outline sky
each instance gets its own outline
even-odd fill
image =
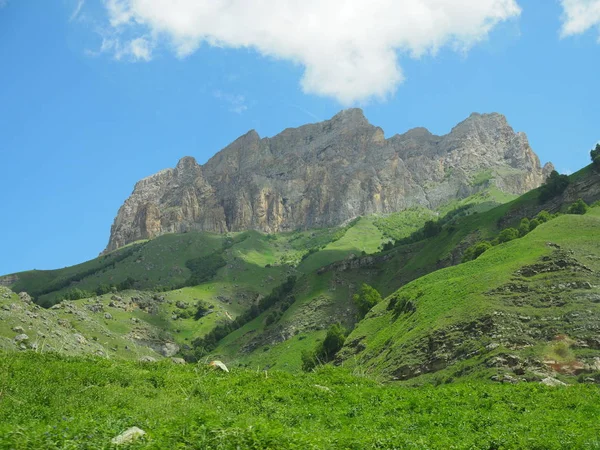
[[[387,137],[420,126],[442,135],[473,112],[502,112],[516,131],[524,131],[542,162],[552,161],[560,172],[569,173],[589,164],[589,152],[600,139],[600,0],[36,0],[0,0],[0,275],[31,269],[54,269],[86,261],[98,255],[106,246],[114,216],[139,179],[176,164],[182,156],[191,155],[202,163],[239,136],[254,128],[263,138],[302,124],[325,120],[347,107],[361,107],[371,123],[383,128]]]

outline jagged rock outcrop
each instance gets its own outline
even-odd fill
[[[328,121],[286,130],[274,137],[261,139],[255,131],[250,131],[219,152],[202,167],[191,156],[181,159],[175,169],[167,169],[138,182],[132,194],[120,209],[113,225],[107,251],[111,251],[136,240],[150,238],[166,233],[199,230],[221,232],[254,229],[270,232],[338,225],[360,215],[395,212],[417,205],[433,208],[451,200],[471,195],[487,183],[494,183],[505,192],[521,194],[540,185],[552,168],[550,164],[542,168],[524,133],[515,133],[501,114],[473,114],[445,136],[435,136],[422,127],[385,139],[383,130],[369,123],[360,109],[348,109],[341,112]]]

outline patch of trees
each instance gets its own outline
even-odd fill
[[[577,201],[570,205],[567,211],[568,215],[569,214],[585,215],[589,208],[587,204],[580,198]]]
[[[534,219],[523,218],[517,228],[507,228],[501,231],[496,238],[490,241],[480,241],[467,248],[463,254],[462,263],[476,259],[486,251],[495,246],[524,236],[538,227],[541,223],[545,223],[559,215],[552,215],[543,209]]]
[[[191,259],[185,262],[186,267],[190,270],[191,274],[185,283],[188,286],[194,286],[208,281],[214,277],[220,268],[226,265],[226,261],[223,257],[222,252],[218,251],[206,256]]]
[[[86,290],[78,288],[73,288],[58,296],[56,298],[58,302],[65,300],[79,300],[79,299],[92,297],[96,295],[100,296],[108,293],[122,291],[135,288],[135,280],[129,276],[125,280],[115,285],[100,284],[96,289],[90,290]]]
[[[338,352],[343,346],[348,332],[339,324],[334,324],[329,329],[324,340],[312,351],[304,350],[301,355],[302,363],[302,369],[305,371],[310,371],[320,364],[324,364],[333,360]]]
[[[132,246],[109,255],[102,256],[98,260],[102,264],[66,277],[59,277],[43,287],[38,289],[32,289],[27,286],[15,286],[15,288],[27,291],[34,299],[47,294],[61,290],[67,287],[99,272],[106,270],[110,268],[114,268],[117,263],[129,257],[140,248],[138,246]],[[60,296],[58,301],[65,299],[70,299],[75,300],[81,298],[86,298],[95,294],[98,289],[93,291],[85,291],[78,289]],[[86,295],[76,298],[68,298],[64,296],[68,294],[68,296],[76,297],[80,295]],[[45,302],[50,304],[42,306],[51,306],[51,302]],[[103,290],[106,285],[102,285]]]
[[[286,309],[295,301],[294,297],[290,295],[296,283],[296,277],[290,275],[284,283],[274,288],[271,293],[253,305],[244,313],[239,316],[234,321],[220,323],[212,330],[202,338],[197,338],[192,342],[193,348],[193,354],[186,355],[187,359],[196,360],[209,353],[216,348],[219,341],[232,332],[242,327],[279,302],[286,302]]]
[[[359,321],[363,319],[370,310],[382,300],[380,293],[375,289],[368,285],[363,283],[361,287],[357,293],[353,297],[353,301],[356,306],[358,311],[357,318]]]
[[[542,203],[547,201],[563,193],[571,182],[568,176],[559,174],[556,170],[553,170],[547,179],[544,185],[541,186],[539,192],[539,201]]]

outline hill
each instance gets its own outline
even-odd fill
[[[57,349],[70,354],[97,354],[108,358],[179,357],[192,361],[210,356],[225,360],[230,365],[301,371],[301,352],[311,351],[322,341],[329,327],[337,322],[352,331],[336,361],[385,378],[427,380],[434,374],[446,380],[471,373],[482,377],[513,373],[513,366],[488,367],[490,357],[519,358],[518,371],[548,375],[553,373],[544,362],[554,346],[561,347],[576,367],[565,375],[565,382],[584,372],[593,375],[596,354],[590,337],[562,324],[535,336],[530,330],[548,319],[533,313],[539,310],[562,317],[586,307],[587,299],[546,309],[537,304],[544,295],[560,296],[534,277],[523,282],[516,274],[521,267],[540,263],[535,258],[548,257],[583,265],[591,271],[569,281],[561,271],[548,276],[547,284],[588,283],[595,293],[594,265],[580,258],[594,257],[596,249],[588,241],[595,231],[596,208],[583,217],[563,216],[540,226],[523,238],[494,247],[474,262],[459,265],[466,250],[476,242],[495,239],[506,226],[518,227],[524,212],[532,219],[541,209],[564,210],[571,199],[582,195],[590,202],[599,197],[595,170],[587,168],[572,176],[566,191],[540,204],[538,190],[513,200],[490,184],[472,197],[444,205],[436,211],[417,207],[393,214],[362,217],[341,227],[268,234],[255,231],[222,234],[206,232],[170,234],[133,244],[77,266],[53,271],[31,271],[0,278],[16,292],[27,291],[39,305],[54,306],[48,311],[8,293],[2,301],[0,335],[5,348]],[[496,313],[506,319],[490,325],[521,330],[513,334],[536,348],[515,349],[512,343],[490,340],[487,328],[462,348],[450,336],[467,336],[468,327],[487,320]],[[357,311],[351,298],[364,282],[376,288],[386,299],[358,324]],[[530,284],[533,293],[512,305],[503,300],[506,295],[496,288]],[[415,313],[403,316],[387,306],[404,298],[418,306]],[[577,236],[591,254],[582,256],[559,236]],[[16,343],[14,327],[21,327],[29,340]],[[431,284],[431,294],[416,302],[414,292],[427,292]],[[443,349],[424,353],[423,341]],[[444,309],[437,303],[446,290],[455,302],[443,299]],[[482,284],[473,283],[473,273],[488,277]],[[528,324],[517,326],[514,317],[530,317]],[[411,329],[407,343],[395,335],[405,335]],[[495,288],[489,287],[491,278],[499,283]],[[426,231],[428,224],[433,224],[433,232]],[[476,368],[459,372],[468,365]],[[491,351],[480,351],[490,344]]]

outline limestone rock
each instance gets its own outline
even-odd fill
[[[141,356],[138,361],[142,363],[152,363],[156,362],[156,359],[154,357],[148,356]]]
[[[560,381],[560,380],[550,377],[546,377],[548,378],[544,378],[540,383],[545,385],[548,386],[554,386],[552,387],[561,386],[566,386],[566,383]]]
[[[125,444],[130,443],[145,435],[145,431],[139,428],[134,426],[126,430],[122,433],[111,440],[111,443],[117,445],[121,445]]]
[[[515,133],[501,114],[473,114],[443,136],[434,135],[422,127],[385,139],[383,130],[369,123],[360,109],[348,109],[324,122],[288,129],[271,138],[262,138],[254,131],[250,131],[219,152],[202,167],[191,157],[182,158],[174,169],[167,169],[137,182],[133,192],[120,209],[114,222],[106,251],[114,250],[136,240],[151,238],[164,234],[196,230],[222,232],[254,229],[266,232],[277,232],[339,225],[360,215],[395,212],[414,206],[435,208],[449,201],[466,197],[491,184],[507,193],[521,194],[541,185],[553,167],[549,164],[542,168],[524,133]]]
[[[20,292],[18,295],[20,299],[24,302],[29,304],[33,303],[31,296],[26,292]]]
[[[25,341],[29,340],[29,336],[26,334],[18,334],[18,335],[14,337],[14,342],[17,343],[21,343]]]

